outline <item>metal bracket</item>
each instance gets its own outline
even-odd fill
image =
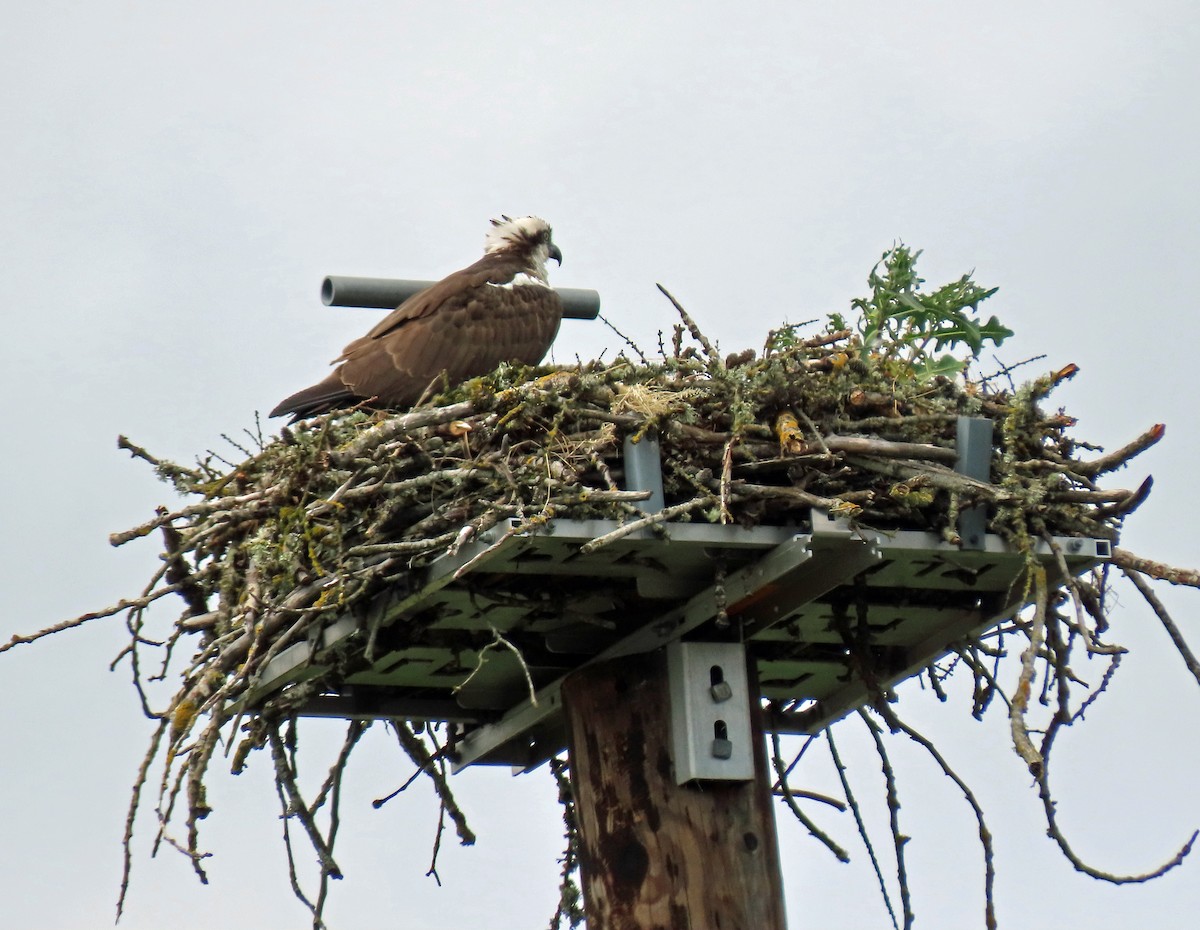
[[[754,779],[754,753],[750,716],[750,704],[745,647],[740,643],[675,642],[667,647],[672,753],[676,783],[681,785],[696,780],[746,781]]]

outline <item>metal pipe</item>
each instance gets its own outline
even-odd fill
[[[328,306],[393,309],[417,293],[437,282],[425,281],[331,275],[324,279],[321,290],[321,300]],[[591,320],[598,317],[600,305],[600,295],[594,289],[556,288],[564,307],[564,318]]]

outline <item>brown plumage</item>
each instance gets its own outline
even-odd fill
[[[556,335],[562,315],[562,303],[547,282],[545,263],[551,257],[561,264],[561,254],[552,241],[550,225],[538,217],[495,219],[486,239],[484,257],[408,299],[364,336],[348,344],[334,364],[338,366],[326,379],[283,400],[270,412],[272,417],[290,414],[294,420],[369,401],[382,407],[412,406],[431,386],[436,392],[443,377],[451,385],[489,372],[502,362],[538,363]]]

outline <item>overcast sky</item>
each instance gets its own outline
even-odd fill
[[[1080,419],[1077,435],[1115,448],[1155,422],[1167,423],[1167,439],[1109,482],[1131,488],[1152,472],[1156,489],[1123,540],[1140,554],[1198,566],[1195,274],[1200,212],[1200,17],[1193,2],[923,3],[703,3],[516,4],[292,3],[10,3],[0,38],[0,229],[6,337],[1,640],[136,594],[157,565],[157,540],[112,551],[106,534],[139,523],[173,495],[114,445],[121,432],[158,454],[189,461],[323,373],[326,362],[377,318],[372,311],[323,308],[317,290],[325,273],[437,278],[478,258],[488,217],[501,213],[545,215],[566,257],[555,284],[599,289],[607,316],[647,349],[675,319],[653,284],[663,282],[726,349],[760,345],[770,326],[846,310],[881,252],[900,239],[925,250],[921,270],[935,285],[969,270],[1000,291],[987,308],[1017,333],[1000,355],[1008,363],[1043,354],[1028,376],[1074,361],[1082,372],[1053,398]],[[150,733],[124,668],[106,670],[124,639],[113,619],[0,657],[0,923],[68,930],[111,926],[128,790]],[[480,843],[444,851],[441,889],[424,876],[437,815],[428,792],[369,808],[409,773],[380,726],[352,764],[338,858],[346,872],[326,913],[333,927],[544,926],[554,908],[560,828],[551,777],[475,770],[454,779]],[[1111,637],[1133,649],[1110,692],[1058,746],[1054,776],[1063,824],[1081,854],[1110,871],[1143,871],[1168,858],[1200,822],[1197,690],[1151,614],[1124,590]],[[1191,929],[1200,910],[1200,859],[1149,885],[1112,888],[1077,874],[1045,837],[1039,803],[1000,717],[974,724],[961,682],[947,707],[910,686],[899,710],[934,737],[981,797],[996,837],[1000,926]],[[199,887],[182,856],[147,857],[153,811],[143,810],[125,928],[304,927],[308,918],[289,890],[268,758],[235,780],[214,767],[204,836],[212,885]],[[971,812],[927,758],[895,743],[918,928],[982,927],[982,866]],[[840,866],[782,810],[779,819],[791,926],[854,929],[889,925],[849,819],[815,812],[856,859]],[[860,728],[846,726],[840,739],[861,795],[882,812],[877,766]],[[554,354],[561,361],[619,347],[600,323],[564,322]],[[1165,592],[1196,648],[1197,592]],[[341,728],[315,724],[308,732],[316,767]],[[808,785],[833,791],[832,769],[814,764]]]

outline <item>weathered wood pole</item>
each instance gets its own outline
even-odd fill
[[[569,731],[569,753],[581,842],[581,872],[588,930],[785,930],[781,875],[768,768],[757,704],[753,716],[756,780],[677,785],[672,770],[666,657],[660,652],[629,657],[584,668],[568,677],[562,690]]]

